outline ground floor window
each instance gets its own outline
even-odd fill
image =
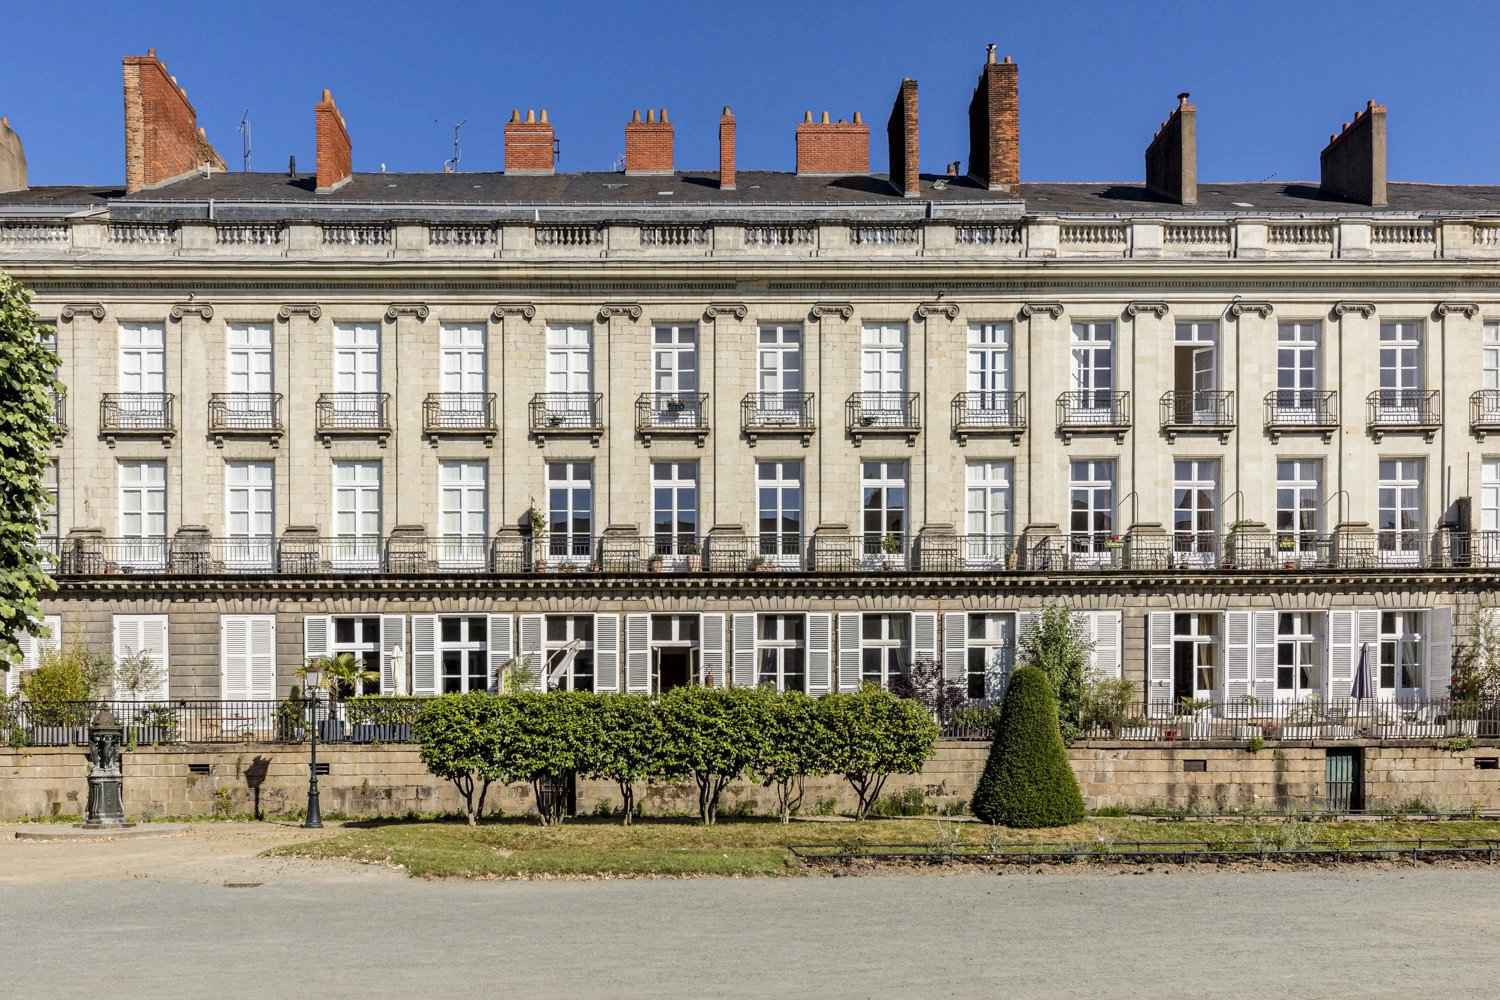
[[[1319,668],[1316,659],[1316,640],[1314,632],[1314,612],[1292,612],[1277,614],[1276,657],[1276,689],[1279,696],[1298,696],[1318,691],[1320,686]]]
[[[593,615],[547,615],[546,620],[544,647],[548,689],[594,691]]]
[[[970,613],[967,625],[966,682],[968,698],[981,699],[999,696],[1003,691],[1013,649],[1013,632],[1014,616],[1009,613]]]
[[[367,679],[357,685],[343,685],[338,693],[342,697],[380,694],[381,649],[380,644],[380,618],[376,616],[338,617],[333,618],[334,640],[331,651],[333,657],[348,652],[362,663]]]
[[[441,674],[441,694],[488,690],[489,685],[487,644],[488,621],[485,615],[473,616],[444,616],[439,619],[439,638],[438,651]]]
[[[660,695],[677,687],[696,683],[699,677],[699,647],[700,617],[696,614],[660,614],[651,616],[650,632],[651,652],[651,690]]]
[[[1178,613],[1173,615],[1173,652],[1174,690],[1178,699],[1196,698],[1211,699],[1216,692],[1220,669],[1218,633],[1219,615],[1211,613]]]
[[[1419,611],[1402,611],[1398,612],[1380,612],[1379,687],[1383,692],[1404,689],[1409,691],[1421,689],[1423,685],[1423,629],[1425,614]]]
[[[893,678],[907,674],[911,660],[910,631],[910,616],[903,613],[890,614],[866,614],[862,616],[862,682],[888,687]]]
[[[758,657],[758,685],[774,687],[778,691],[806,691],[806,677],[805,614],[778,615],[767,614],[758,616],[758,634],[756,646]]]

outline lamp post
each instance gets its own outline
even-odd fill
[[[317,767],[317,744],[319,723],[318,712],[318,693],[322,674],[314,662],[310,665],[305,674],[305,681],[311,697],[309,783],[304,828],[317,829],[322,827]]]

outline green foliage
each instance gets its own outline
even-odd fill
[[[1475,611],[1476,627],[1474,641],[1457,649],[1453,662],[1449,693],[1455,703],[1455,713],[1460,717],[1475,718],[1481,705],[1492,705],[1500,700],[1500,630],[1494,626],[1491,608],[1483,607]]]
[[[562,821],[566,803],[548,791],[574,773],[590,774],[598,771],[601,742],[600,716],[595,707],[595,695],[584,692],[552,691],[503,696],[483,695],[508,706],[508,729],[503,740],[502,769],[508,779],[531,783],[541,824],[548,825]]]
[[[1011,680],[986,766],[970,806],[977,819],[994,824],[1023,828],[1064,826],[1083,820],[1085,804],[1069,762],[1059,727],[1057,703],[1048,676],[1036,667],[1018,668]]]
[[[483,812],[485,795],[494,780],[506,780],[507,744],[511,722],[509,700],[476,692],[462,695],[448,695],[427,701],[418,713],[413,732],[423,763],[434,776],[450,781],[464,798],[467,823],[474,826]]]
[[[379,680],[378,672],[365,669],[363,660],[351,653],[345,652],[336,655],[311,659],[297,671],[298,676],[305,681],[313,674],[318,674],[318,686],[336,700],[357,696],[364,683],[373,683]]]
[[[690,686],[676,688],[660,699],[659,706],[665,738],[663,751],[664,774],[668,777],[693,777],[699,789],[699,817],[704,825],[713,825],[717,818],[720,798],[725,787],[764,757],[762,745],[768,725],[768,699],[755,689],[730,689]]]
[[[783,823],[789,822],[792,814],[800,808],[803,797],[802,778],[827,774],[831,771],[830,734],[826,731],[816,700],[801,692],[792,691],[779,695],[770,690],[761,695],[767,700],[765,737],[756,744],[757,754],[750,764],[750,771],[767,787],[776,789],[777,812]]]
[[[34,722],[44,725],[82,725],[88,722],[91,710],[89,701],[109,694],[112,681],[113,665],[109,659],[80,646],[70,646],[58,651],[44,651],[37,669],[25,672],[21,677],[21,694],[31,704],[30,715]]]
[[[498,672],[497,687],[500,694],[518,694],[539,690],[539,673],[531,666],[528,658],[515,657],[505,663]]]
[[[856,693],[826,695],[818,699],[818,713],[829,736],[829,773],[842,773],[857,796],[856,819],[864,819],[879,797],[888,776],[893,773],[918,773],[934,750],[939,733],[938,724],[923,706],[869,684]]]
[[[158,691],[166,677],[166,673],[162,666],[146,651],[138,651],[116,662],[114,678],[116,690],[129,698],[139,700],[146,693]]]
[[[1084,689],[1081,714],[1081,731],[1086,732],[1102,731],[1113,737],[1118,737],[1123,726],[1138,713],[1140,700],[1138,685],[1133,681],[1123,678],[1093,679]]]
[[[999,719],[999,709],[997,705],[970,705],[956,710],[949,716],[949,725],[957,729],[963,729],[992,732]]]
[[[1247,750],[1252,753],[1259,753],[1266,747],[1265,739],[1258,734],[1251,736],[1247,742]]]
[[[55,374],[61,360],[41,343],[44,330],[30,304],[30,292],[8,276],[0,272],[0,672],[20,657],[19,639],[42,628],[38,596],[54,587],[43,566],[43,554],[37,545],[40,520],[48,499],[43,480],[53,441],[55,415],[53,394],[64,391]]]
[[[620,789],[623,804],[622,819],[624,825],[631,825],[636,809],[635,782],[650,779],[662,774],[664,766],[661,758],[664,739],[662,722],[655,703],[648,696],[635,694],[599,694],[594,699],[599,745],[592,758],[589,776],[615,781]]]
[[[877,817],[911,817],[927,815],[932,811],[928,806],[923,788],[911,787],[898,794],[882,796],[875,804],[871,811],[871,815]]]
[[[344,703],[347,720],[351,726],[367,724],[388,726],[414,724],[425,703],[425,699],[382,696],[360,696],[347,699]]]
[[[1035,630],[1023,638],[1018,649],[1017,664],[1040,668],[1049,680],[1058,708],[1060,728],[1064,742],[1070,743],[1078,737],[1082,718],[1082,710],[1089,660],[1093,645],[1084,628],[1083,619],[1061,605],[1049,605],[1042,610]]]

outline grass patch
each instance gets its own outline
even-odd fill
[[[1340,846],[1372,840],[1500,839],[1500,820],[1417,821],[1305,821],[1261,817],[1231,822],[1171,821],[1094,816],[1072,826],[1047,830],[1013,830],[970,823],[871,820],[855,824],[796,823],[786,826],[770,819],[733,820],[708,829],[691,820],[647,820],[629,828],[605,820],[584,818],[546,829],[522,818],[496,820],[471,828],[460,822],[374,821],[348,824],[331,836],[272,849],[267,854],[397,865],[420,877],[657,876],[770,876],[802,874],[804,869],[787,848],[793,844],[855,849],[889,845],[942,849],[1031,843],[1116,844],[1127,842],[1207,841],[1218,844],[1251,841],[1279,844]]]

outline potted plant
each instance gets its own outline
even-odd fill
[[[1178,704],[1179,710],[1187,719],[1187,728],[1191,738],[1198,740],[1209,739],[1212,735],[1212,718],[1210,712],[1213,703],[1209,699],[1193,697],[1181,700]]]
[[[1309,696],[1288,715],[1285,726],[1282,731],[1282,738],[1292,740],[1313,739],[1321,735],[1323,726],[1323,715],[1321,701],[1316,695]]]
[[[665,562],[664,557],[660,554],[654,554],[647,562],[648,573],[659,574],[664,571]]]
[[[545,572],[547,568],[546,521],[542,513],[537,507],[533,497],[527,512],[527,526],[529,531],[532,562],[534,569],[539,572]]]
[[[302,742],[305,738],[307,716],[301,685],[292,685],[287,699],[279,703],[275,711],[276,739],[281,742]]]
[[[317,675],[319,688],[327,692],[332,711],[329,717],[318,720],[320,738],[328,742],[339,742],[344,738],[343,699],[357,695],[363,684],[379,681],[379,673],[365,669],[363,662],[352,653],[345,652],[312,660],[298,670],[299,677],[305,681],[312,675]]]
[[[1107,733],[1112,738],[1120,738],[1126,721],[1136,710],[1138,699],[1136,683],[1124,678],[1111,678],[1093,681],[1085,688],[1082,710],[1083,732],[1095,735]]]
[[[178,738],[179,726],[179,715],[177,709],[168,704],[149,704],[139,711],[131,728],[131,739],[138,744],[157,744],[173,742]]]
[[[1297,546],[1295,537],[1290,535],[1281,535],[1278,539],[1278,549],[1283,552],[1291,552],[1295,551]]]
[[[369,696],[349,699],[346,705],[350,734],[350,741],[356,743],[411,743],[411,730],[418,704],[408,699],[383,696]]]
[[[880,565],[887,567],[897,566],[903,549],[901,536],[893,532],[888,532],[880,539]]]
[[[1103,545],[1106,550],[1115,551],[1120,550],[1123,546],[1123,539],[1117,534],[1110,534],[1104,541]]]

